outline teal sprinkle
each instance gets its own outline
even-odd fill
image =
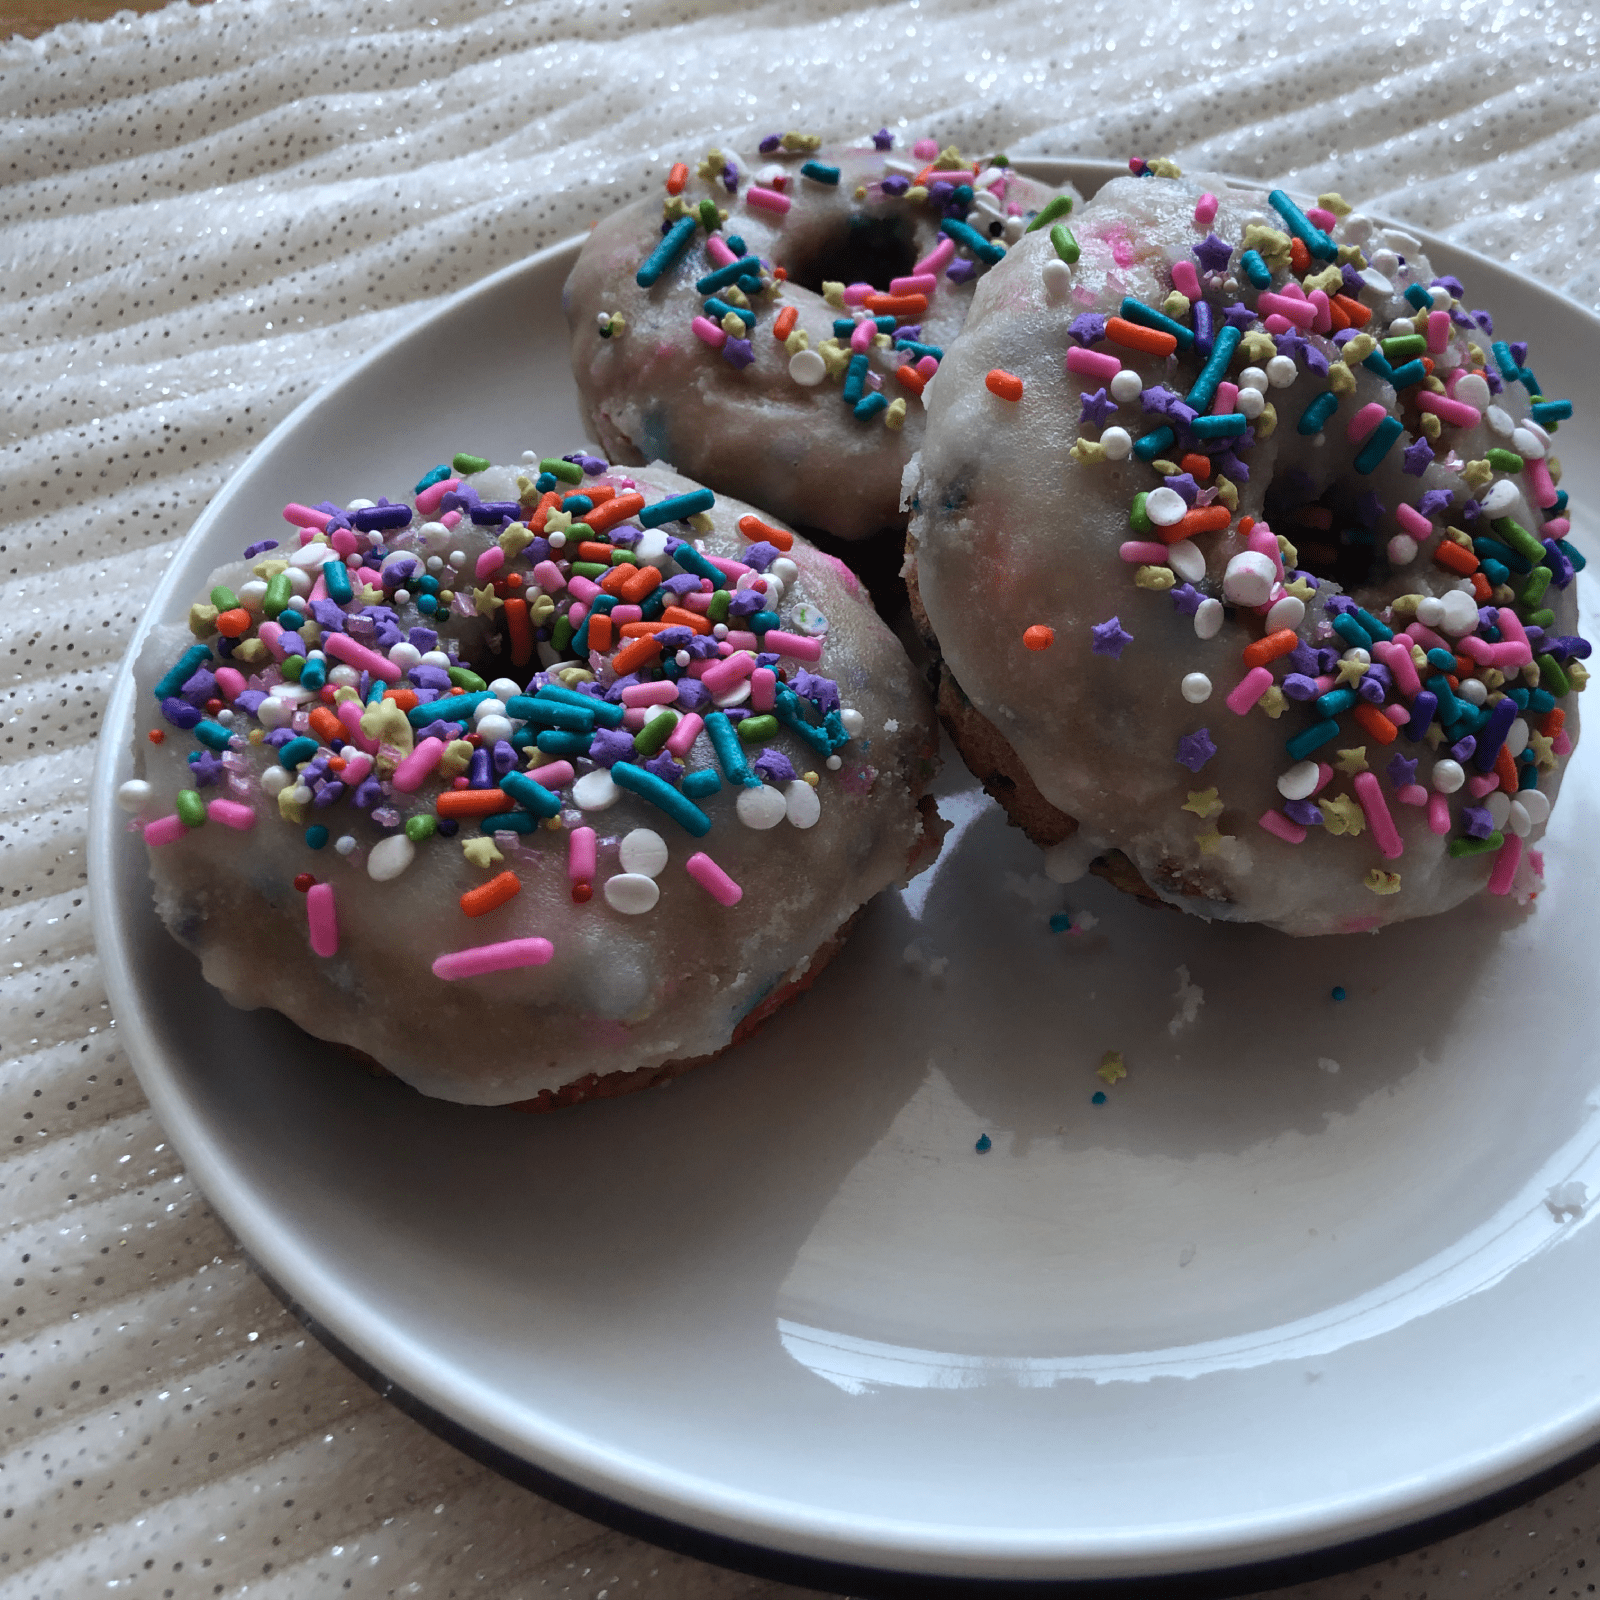
[[[1175,444],[1177,435],[1170,426],[1164,426],[1144,435],[1134,442],[1132,452],[1136,458],[1144,462],[1151,462],[1163,451]]]
[[[1405,291],[1405,298],[1417,311],[1430,311],[1434,308],[1431,294],[1419,284],[1412,283]]]
[[[1337,409],[1339,397],[1333,390],[1327,390],[1313,398],[1305,408],[1297,425],[1297,430],[1301,435],[1310,436],[1320,432],[1325,424]]]
[[[715,770],[709,767],[694,770],[685,774],[680,783],[680,791],[691,799],[702,799],[721,791],[721,779]]]
[[[1353,463],[1356,471],[1364,475],[1372,473],[1383,460],[1403,432],[1403,426],[1398,418],[1386,416],[1379,424],[1357,455]]]
[[[868,420],[889,408],[889,400],[880,390],[864,396],[854,407],[852,412],[858,420]]]
[[[1291,758],[1296,761],[1305,759],[1314,751],[1339,736],[1341,731],[1338,722],[1333,720],[1320,720],[1286,741],[1286,749]]]
[[[1173,335],[1177,340],[1179,348],[1188,349],[1193,346],[1194,340],[1193,330],[1156,309],[1132,297],[1124,297],[1120,308],[1122,317],[1130,322]]]
[[[449,464],[441,464],[433,469],[417,482],[413,492],[419,495],[432,486],[449,478],[452,474]]]
[[[1248,419],[1243,413],[1238,412],[1201,416],[1197,416],[1190,425],[1190,430],[1196,438],[1208,440],[1230,438],[1243,434],[1248,426]]]
[[[197,644],[190,647],[156,684],[153,691],[157,700],[161,701],[175,695],[198,668],[211,660],[211,651],[207,645]]]
[[[998,263],[1007,254],[1004,247],[988,239],[968,225],[951,218],[944,218],[940,224],[941,231],[960,245],[965,245],[975,257],[988,264]]]
[[[656,283],[665,271],[672,266],[685,251],[696,230],[696,218],[686,216],[678,219],[636,271],[636,282],[640,287],[648,289]]]
[[[1185,398],[1185,404],[1196,412],[1204,413],[1214,401],[1219,383],[1224,376],[1242,337],[1240,330],[1231,324],[1225,324],[1216,334],[1212,350],[1194,385]]]
[[[701,489],[667,498],[645,507],[637,515],[637,522],[646,527],[655,527],[670,521],[685,519],[701,512],[710,511],[715,503],[715,496],[710,489]]]
[[[1570,418],[1574,412],[1571,400],[1557,400],[1553,401],[1540,401],[1533,404],[1529,410],[1534,421],[1547,428],[1560,421]]]
[[[494,814],[483,818],[478,823],[481,834],[492,836],[495,832],[515,832],[519,834],[528,834],[534,832],[539,825],[538,818],[524,812]]]
[[[1506,383],[1518,381],[1521,371],[1513,359],[1508,344],[1504,341],[1494,341],[1491,345],[1491,351],[1501,376]]]
[[[348,604],[353,597],[353,591],[349,579],[349,569],[342,560],[329,560],[321,566],[329,597],[341,605]]]
[[[977,1153],[987,1153],[992,1147],[992,1142],[989,1136],[985,1133],[980,1135],[975,1144],[974,1148]]]
[[[1329,235],[1315,226],[1296,203],[1283,190],[1272,190],[1268,196],[1268,203],[1280,214],[1290,234],[1301,240],[1312,255],[1324,260],[1331,260],[1337,256],[1337,247]]]
[[[1097,1106],[1107,1104],[1107,1094],[1103,1091],[1096,1091],[1091,1097],[1091,1103]]]
[[[223,752],[229,749],[232,737],[231,731],[225,726],[214,721],[202,720],[194,729],[194,736],[202,743],[215,752]]]
[[[319,748],[318,740],[302,735],[285,743],[279,751],[280,764],[292,773],[300,763],[311,760],[316,754]]]
[[[1064,933],[1070,930],[1072,926],[1069,913],[1065,911],[1053,913],[1049,919],[1050,932],[1058,934]]]
[[[1346,999],[1347,995],[1346,989],[1342,986],[1334,986],[1331,992],[1331,996],[1334,1001],[1340,1002]]]
[[[1258,290],[1269,289],[1272,279],[1271,272],[1260,253],[1254,250],[1245,250],[1241,256],[1241,266],[1252,285]]]
[[[865,389],[865,383],[869,365],[868,356],[862,351],[851,356],[841,395],[844,403],[854,408],[862,399]]]
[[[841,172],[839,167],[808,160],[800,168],[802,175],[818,183],[830,186],[837,186],[840,180]]]
[[[306,829],[304,836],[306,845],[313,850],[321,850],[327,845],[330,835],[329,830],[325,825],[315,824]]]

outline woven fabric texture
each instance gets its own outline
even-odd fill
[[[7,413],[0,473],[0,1107],[0,1212],[8,1287],[0,1311],[0,1595],[13,1596],[611,1595],[772,1597],[796,1592],[669,1555],[587,1523],[482,1469],[390,1407],[309,1338],[244,1263],[150,1114],[116,1036],[97,965],[85,894],[85,798],[102,702],[145,603],[186,530],[255,444],[340,366],[462,287],[656,186],[673,158],[787,126],[851,138],[884,124],[1018,155],[1175,155],[1184,166],[1328,189],[1506,259],[1587,306],[1600,305],[1600,269],[1591,255],[1600,171],[1596,17],[1574,3],[1520,6],[1434,0],[1380,10],[1319,3],[997,0],[832,7],[820,0],[218,0],[0,44],[0,367]],[[1514,1515],[1392,1564],[1295,1588],[1297,1600],[1584,1593],[1600,1522],[1600,1484],[1579,1478]]]

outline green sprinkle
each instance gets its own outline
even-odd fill
[[[706,197],[699,202],[698,211],[699,221],[708,233],[716,231],[720,225],[721,220],[718,208],[714,199]]]
[[[1491,853],[1499,849],[1504,844],[1504,835],[1497,830],[1484,839],[1462,838],[1451,841],[1447,852],[1453,859]]]
[[[432,813],[418,813],[407,818],[404,827],[406,837],[414,843],[419,843],[433,836],[436,831],[436,819]]]
[[[1540,671],[1540,686],[1546,689],[1559,698],[1570,692],[1570,681],[1561,666],[1551,653],[1542,653],[1536,658]]]
[[[493,464],[487,458],[463,452],[455,455],[452,459],[451,465],[454,472],[459,476],[470,476],[486,470]]]
[[[707,611],[708,619],[714,624],[726,621],[732,596],[727,589],[718,589],[711,596]]]
[[[1543,545],[1530,532],[1511,518],[1499,518],[1492,522],[1493,531],[1506,543],[1531,563],[1537,565],[1545,560]]]
[[[1524,617],[1524,622],[1542,628],[1550,628],[1554,622],[1554,611],[1548,608],[1541,608]]]
[[[1025,231],[1030,233],[1047,227],[1058,219],[1070,214],[1073,209],[1073,201],[1070,196],[1060,195],[1053,198],[1045,205],[1028,225]]]
[[[1491,467],[1497,470],[1509,473],[1521,472],[1525,466],[1521,454],[1502,448],[1495,447],[1488,450],[1485,457]]]
[[[487,690],[487,684],[478,674],[465,667],[456,666],[448,669],[448,676],[451,684],[470,693]]]
[[[262,604],[263,613],[269,618],[275,618],[290,605],[294,597],[290,580],[287,572],[280,572],[269,580]]]
[[[566,611],[562,611],[558,616],[552,632],[552,646],[558,657],[563,656],[571,643],[575,630]]]
[[[669,709],[648,718],[644,726],[634,735],[633,743],[636,751],[642,756],[649,757],[658,753],[672,733],[679,719],[678,714]]]
[[[1140,491],[1135,495],[1130,507],[1129,516],[1130,528],[1142,534],[1154,533],[1154,525],[1149,518],[1145,508],[1148,495],[1146,491]]]
[[[1548,567],[1540,566],[1534,569],[1525,582],[1519,597],[1521,604],[1535,608],[1544,595],[1552,578],[1552,574]]]
[[[574,561],[571,565],[571,571],[595,581],[601,578],[609,569],[609,563]]]
[[[1057,224],[1050,229],[1050,241],[1060,259],[1070,266],[1076,264],[1080,257],[1080,248],[1072,232],[1063,225]]]
[[[1386,338],[1381,341],[1381,347],[1386,358],[1392,362],[1425,355],[1427,351],[1427,340],[1424,335],[1413,334]]]
[[[610,558],[610,565],[615,566],[630,563],[633,559],[633,552],[623,547],[618,547],[612,551]]]
[[[206,803],[196,790],[182,790],[177,794],[175,803],[178,816],[186,828],[196,828],[203,825],[207,819]]]
[[[758,743],[776,737],[779,727],[776,717],[770,713],[743,718],[737,725],[736,731],[741,742],[748,744]]]
[[[583,479],[583,470],[579,464],[556,458],[544,458],[538,462],[540,473],[548,473],[562,481],[571,484],[581,483]],[[456,457],[456,464],[459,468],[463,461],[468,458]]]
[[[210,602],[219,612],[236,609],[241,605],[236,593],[224,585],[216,585],[210,592]]]
[[[300,655],[289,655],[279,665],[279,669],[284,676],[291,681],[298,683],[307,664],[307,657]]]

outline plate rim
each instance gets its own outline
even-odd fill
[[[121,924],[115,857],[122,828],[114,790],[127,757],[134,693],[132,662],[179,587],[183,550],[202,542],[229,509],[251,467],[335,394],[431,327],[575,256],[585,236],[578,234],[501,268],[430,307],[312,393],[259,442],[195,520],[150,598],[106,700],[89,796],[88,871],[91,913],[107,989],[123,1044],[153,1108],[213,1207],[267,1282],[352,1370],[386,1374],[384,1386],[457,1431],[539,1475],[689,1535],[835,1572],[892,1578],[909,1566],[919,1582],[1099,1583],[1260,1571],[1375,1540],[1404,1539],[1406,1530],[1436,1518],[1461,1517],[1473,1503],[1514,1492],[1524,1482],[1557,1473],[1573,1454],[1600,1448],[1600,1389],[1585,1414],[1568,1409],[1566,1429],[1547,1429],[1543,1448],[1514,1450],[1509,1443],[1491,1458],[1429,1479],[1429,1486],[1353,1517],[1325,1502],[1319,1515],[1252,1519],[1249,1532],[1218,1524],[1200,1538],[1118,1536],[1110,1544],[1055,1530],[1030,1536],[965,1529],[958,1539],[927,1541],[925,1529],[896,1529],[881,1518],[845,1519],[796,1504],[780,1505],[631,1456],[620,1459],[558,1424],[522,1435],[500,1425],[489,1393],[429,1385],[426,1353],[389,1346],[363,1318],[363,1302],[304,1261],[289,1236],[239,1178],[168,1070],[137,991]],[[1510,277],[1578,314],[1590,334],[1600,341],[1600,316],[1534,279],[1403,220],[1392,225],[1443,251]],[[1118,162],[1018,156],[1014,164],[1049,183],[1077,182],[1091,192],[1128,169]],[[1264,182],[1224,179],[1263,192]]]

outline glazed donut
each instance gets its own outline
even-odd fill
[[[183,626],[153,629],[136,664],[141,708],[135,772],[121,799],[141,819],[161,918],[233,1004],[277,1008],[310,1033],[356,1050],[430,1095],[472,1103],[558,1104],[656,1083],[721,1050],[814,976],[863,902],[916,867],[937,838],[924,788],[932,774],[937,728],[926,691],[849,570],[784,529],[662,467],[624,471],[582,454],[517,470],[458,455],[400,499],[287,506],[288,540],[259,539],[215,577]]]
[[[942,654],[941,711],[974,767],[1069,879],[1093,857],[1127,888],[1211,918],[1262,922],[1296,934],[1356,930],[1448,909],[1479,889],[1526,894],[1539,882],[1538,842],[1572,747],[1589,643],[1576,636],[1575,550],[1550,437],[1571,404],[1541,395],[1524,346],[1504,342],[1454,279],[1436,276],[1413,238],[1352,213],[1336,194],[1304,208],[1290,198],[1186,181],[1166,162],[1110,183],[1075,217],[1075,238],[1028,235],[983,282],[965,332],[930,387],[926,440],[909,482],[911,586]]]
[[[924,139],[902,160],[884,130],[866,148],[820,148],[816,138],[791,134],[764,139],[755,162],[714,149],[695,166],[674,164],[662,198],[648,197],[610,216],[594,229],[565,287],[574,371],[591,434],[618,461],[664,460],[722,492],[750,500],[797,524],[854,540],[905,522],[898,508],[902,473],[921,436],[920,392],[963,323],[977,282],[1038,214],[1065,215],[1071,200],[1014,173],[1001,158],[973,161]]]

